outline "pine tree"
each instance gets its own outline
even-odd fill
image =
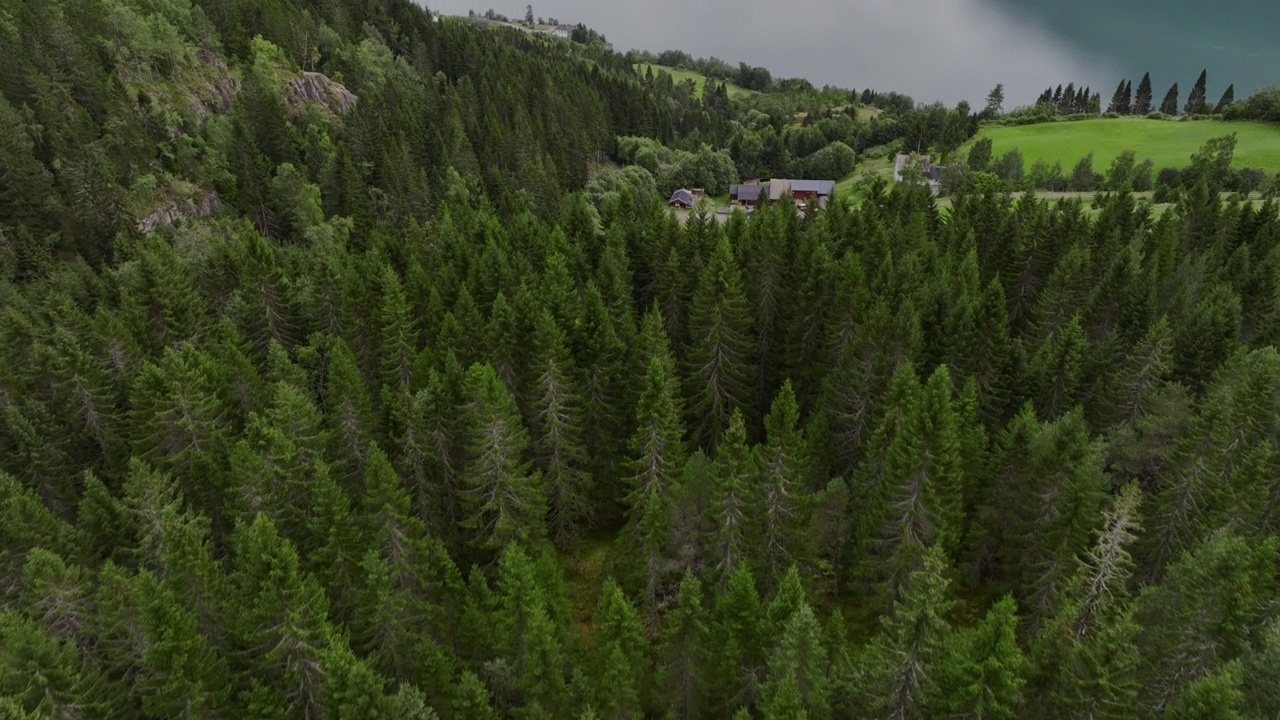
[[[867,705],[876,716],[911,719],[932,717],[939,698],[939,686],[947,656],[946,650],[952,630],[945,617],[953,604],[945,575],[947,563],[945,556],[936,546],[924,553],[920,566],[911,572],[904,582],[900,599],[895,602],[892,612],[884,616],[882,632],[864,652],[862,694]]]
[[[1025,659],[1018,643],[1016,605],[1011,596],[1005,596],[988,610],[978,625],[957,635],[952,650],[952,659],[943,674],[943,698],[939,708],[951,715],[996,720],[1018,717],[1022,689],[1025,684]]]
[[[1212,114],[1220,115],[1230,106],[1235,102],[1235,96],[1234,83],[1227,87],[1214,109]]]
[[[709,559],[723,583],[735,573],[738,566],[748,561],[754,555],[753,540],[757,520],[758,468],[747,442],[744,421],[740,411],[735,410],[724,435],[720,442],[716,460],[716,483],[711,512],[714,528],[715,542]]]
[[[323,669],[321,655],[328,640],[327,603],[323,593],[313,580],[300,570],[297,551],[290,542],[280,537],[270,520],[258,515],[251,524],[238,524],[234,536],[235,564],[231,579],[235,589],[236,608],[233,640],[239,660],[232,668],[233,674],[258,679],[292,716],[311,716],[323,712]]]
[[[1107,113],[1128,114],[1132,101],[1130,90],[1131,84],[1127,81],[1122,79],[1112,97],[1107,109]]]
[[[1185,114],[1191,116],[1203,114],[1207,111],[1207,69],[1203,69],[1189,94],[1184,110]]]
[[[601,592],[593,618],[593,631],[592,668],[596,675],[596,697],[593,707],[598,708],[602,718],[627,718],[641,715],[641,699],[647,695],[647,681],[653,674],[650,665],[651,649],[635,609],[616,583],[608,579]]]
[[[539,389],[533,419],[533,439],[534,457],[547,489],[549,510],[548,527],[552,541],[564,550],[577,535],[589,514],[590,478],[584,470],[587,463],[581,414],[582,404],[578,388],[578,379],[562,331],[549,311],[543,309],[535,328],[535,367],[538,374],[535,386]]]
[[[1141,497],[1135,485],[1130,485],[1117,497],[1113,506],[1102,513],[1102,523],[1091,550],[1076,562],[1069,585],[1063,587],[1056,611],[1036,637],[1032,650],[1034,670],[1027,697],[1028,702],[1046,707],[1057,717],[1073,717],[1082,711],[1099,718],[1132,717],[1139,689],[1135,672],[1140,658],[1133,639],[1137,629],[1128,600],[1127,584],[1133,568],[1128,549],[1138,532],[1137,512]]]
[[[750,311],[744,295],[741,275],[727,238],[721,238],[701,274],[689,313],[690,348],[685,362],[688,366],[690,409],[694,437],[703,448],[711,449],[726,430],[733,410],[740,409],[749,415],[753,409],[756,354]]]
[[[760,506],[763,555],[763,581],[766,589],[776,585],[785,568],[810,555],[803,533],[808,524],[810,501],[806,488],[810,474],[807,439],[799,428],[799,411],[789,380],[783,386],[765,419],[766,441],[756,449],[756,463],[762,474]]]
[[[1172,563],[1160,585],[1147,587],[1136,600],[1135,619],[1141,629],[1136,642],[1144,659],[1140,707],[1158,709],[1177,703],[1177,695],[1188,693],[1187,683],[1210,677],[1223,661],[1242,657],[1249,650],[1249,638],[1262,627],[1268,587],[1274,586],[1276,575],[1277,540],[1273,537],[1255,544],[1226,531],[1219,531]]]
[[[664,575],[663,558],[666,543],[665,530],[674,492],[685,464],[683,428],[673,387],[662,357],[653,357],[648,367],[646,386],[637,407],[637,426],[629,445],[633,459],[630,491],[626,498],[628,520],[621,539],[628,551],[643,553],[646,579],[646,600],[655,619],[660,584]]]
[[[1144,73],[1135,96],[1132,111],[1133,115],[1145,116],[1152,110],[1153,95],[1152,85],[1149,73]]]
[[[1176,81],[1167,92],[1160,106],[1160,112],[1165,115],[1174,116],[1178,115],[1178,98],[1179,90]]]
[[[688,572],[681,581],[675,604],[665,615],[660,648],[662,688],[670,711],[677,720],[691,720],[702,717],[701,711],[707,692],[708,633],[707,616],[702,604],[702,586],[695,576]]]
[[[761,622],[761,607],[753,576],[747,564],[743,562],[729,579],[726,589],[717,597],[710,632],[711,659],[708,678],[713,689],[711,695],[721,717],[728,709],[752,703],[757,693],[757,673],[762,666],[765,639]]]
[[[768,679],[761,691],[767,699],[766,708],[793,688],[805,713],[812,718],[830,717],[831,712],[827,671],[827,653],[821,628],[809,604],[802,602],[775,638],[775,647],[768,660]]]
[[[472,531],[471,545],[480,549],[498,550],[514,542],[533,543],[545,536],[546,494],[539,474],[531,470],[525,456],[529,447],[529,436],[521,421],[513,399],[490,364],[475,364],[466,375],[464,419],[467,432],[471,439],[467,449],[467,463],[460,476],[466,490],[463,498],[466,517],[462,525]]]

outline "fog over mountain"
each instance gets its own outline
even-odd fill
[[[556,0],[533,3],[535,15],[591,26],[606,35],[619,50],[634,48],[650,50],[682,49],[696,56],[716,56],[735,64],[740,61],[767,67],[776,75],[805,77],[816,84],[901,91],[921,101],[942,100],[950,104],[965,98],[977,106],[996,83],[1005,83],[1009,106],[1031,103],[1045,86],[1070,80],[1089,84],[1107,96],[1119,76],[1118,63],[1103,53],[1084,53],[1059,40],[1032,19],[1019,18],[989,0],[809,0],[799,3],[764,0],[715,0],[693,3],[682,0],[652,0],[643,4],[593,0]],[[525,3],[509,0],[437,0],[429,6],[447,14],[483,13],[489,7],[512,18],[524,17]]]

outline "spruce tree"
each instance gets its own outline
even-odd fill
[[[1026,682],[1025,658],[1018,643],[1016,605],[1011,596],[1005,596],[988,610],[978,625],[959,634],[953,644],[952,659],[943,674],[943,698],[938,708],[953,715],[991,720],[1008,720],[1018,717],[1022,689]]]
[[[747,564],[742,562],[728,581],[727,587],[717,597],[710,630],[710,648],[709,677],[716,714],[723,715],[733,708],[752,703],[758,691],[756,677],[763,664],[765,645],[764,629],[761,620],[761,607],[753,576]]]
[[[822,629],[809,605],[803,601],[782,629],[774,637],[775,646],[768,659],[768,679],[761,691],[768,707],[793,687],[807,716],[813,718],[829,717],[831,713],[827,672],[828,660]]]
[[[708,658],[708,618],[702,603],[702,585],[693,574],[687,573],[681,581],[674,605],[665,615],[659,653],[661,666],[660,671],[668,709],[677,720],[690,720],[701,717],[701,712],[708,690],[707,666]]]
[[[1274,536],[1256,544],[1222,529],[1174,561],[1159,585],[1146,587],[1136,600],[1135,619],[1141,629],[1136,641],[1144,661],[1142,665],[1142,692],[1138,699],[1141,708],[1161,708],[1176,703],[1178,695],[1188,692],[1187,684],[1212,676],[1225,661],[1241,658],[1250,648],[1250,637],[1263,628],[1267,590],[1276,582],[1275,562],[1278,546]]]
[[[719,446],[716,459],[716,480],[710,515],[714,526],[714,543],[708,559],[723,583],[729,580],[738,567],[756,556],[754,540],[756,536],[759,474],[755,459],[747,442],[745,426],[741,411],[735,410]]]
[[[234,567],[231,577],[236,607],[232,638],[239,661],[233,668],[233,674],[258,680],[263,690],[288,712],[297,716],[310,716],[324,712],[322,652],[329,641],[329,630],[326,618],[328,604],[323,592],[311,577],[301,571],[297,552],[292,543],[280,537],[271,521],[260,515],[249,524],[238,524],[233,539]]]
[[[472,531],[470,542],[474,547],[492,551],[501,549],[513,542],[533,543],[545,537],[546,496],[540,475],[531,469],[526,457],[529,447],[529,436],[521,421],[513,399],[490,364],[476,364],[466,373],[464,423],[471,439],[467,449],[467,462],[460,476],[464,487],[464,527]]]
[[[666,528],[674,493],[685,464],[684,431],[672,382],[667,374],[666,364],[661,357],[653,357],[648,367],[645,388],[637,408],[637,426],[630,443],[632,470],[626,502],[628,521],[619,540],[628,552],[643,552],[646,581],[646,600],[651,612],[656,619],[658,594],[665,569]]]
[[[1230,84],[1227,88],[1214,108],[1213,114],[1220,115],[1230,106],[1235,102],[1235,95],[1234,84]]]
[[[760,489],[762,497],[758,502],[760,509],[763,580],[766,588],[775,586],[786,568],[810,555],[803,532],[809,523],[810,501],[807,486],[810,475],[808,442],[799,426],[799,411],[789,380],[777,396],[765,421],[766,439],[764,444],[756,448],[756,463],[762,475]]]
[[[1203,114],[1207,111],[1207,69],[1204,69],[1198,77],[1189,94],[1184,109],[1185,114],[1191,116]]]
[[[686,359],[693,436],[703,448],[711,449],[729,426],[729,419],[735,408],[751,414],[755,396],[756,349],[749,307],[743,292],[741,274],[727,238],[720,238],[702,272],[689,312],[689,328],[691,343]]]
[[[896,598],[901,584],[918,565],[928,547],[937,545],[946,556],[956,551],[960,540],[963,472],[956,418],[951,399],[950,376],[945,366],[940,366],[921,391],[910,366],[904,366],[896,376],[886,402],[903,403],[899,408],[889,408],[885,423],[877,434],[877,456],[868,467],[870,480],[877,489],[867,518],[875,518],[870,537],[879,559],[875,571],[887,599]]]
[[[562,331],[549,311],[543,309],[535,327],[535,360],[537,397],[533,405],[533,444],[535,461],[541,472],[547,490],[549,510],[548,527],[551,539],[558,547],[565,549],[576,538],[590,511],[589,503],[591,478],[586,473],[587,458],[581,414],[582,408],[578,377]]]
[[[1033,670],[1028,687],[1027,702],[1045,707],[1055,717],[1075,717],[1080,711],[1099,718],[1132,717],[1139,689],[1136,672],[1140,657],[1133,640],[1137,629],[1129,602],[1127,586],[1133,567],[1129,549],[1138,531],[1137,510],[1141,498],[1136,486],[1130,485],[1116,498],[1113,506],[1102,513],[1102,522],[1091,549],[1076,562],[1069,584],[1063,587],[1055,615],[1046,622],[1032,644]]]
[[[1145,116],[1151,111],[1153,100],[1153,92],[1152,85],[1149,73],[1144,73],[1135,95],[1132,110],[1133,115]]]
[[[642,698],[647,697],[648,681],[653,675],[650,658],[652,651],[636,610],[617,584],[608,579],[602,589],[593,617],[592,656],[596,694],[593,707],[598,708],[602,717],[619,718],[638,716],[642,711]]]
[[[1178,115],[1178,98],[1179,92],[1178,87],[1178,83],[1175,82],[1168,90],[1160,106],[1160,112],[1165,115],[1174,116]]]
[[[945,617],[953,604],[945,574],[947,566],[945,555],[936,547],[931,547],[924,555],[918,568],[911,571],[903,584],[901,596],[894,604],[892,611],[882,618],[883,630],[863,652],[862,665],[863,676],[860,691],[866,705],[878,716],[920,720],[934,716],[940,699],[940,683],[947,658],[947,648],[952,631]]]
[[[1129,81],[1122,79],[1113,95],[1107,108],[1107,113],[1128,114],[1132,101]]]

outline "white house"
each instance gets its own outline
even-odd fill
[[[571,32],[570,26],[561,23],[551,30],[551,34],[555,37],[565,39],[569,39]]]

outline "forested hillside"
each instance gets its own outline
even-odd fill
[[[788,205],[680,224],[631,167],[616,187],[586,184],[622,135],[682,145],[729,133],[724,113],[642,80],[624,59],[432,17],[407,1],[0,0],[0,620],[0,718],[1212,718],[1272,719],[1280,715],[1280,352],[1280,205],[1224,201],[1222,154],[1197,153],[1175,207],[1157,218],[1124,188],[1098,198],[1099,208],[962,189],[944,216],[925,188],[903,183],[799,215]]]

